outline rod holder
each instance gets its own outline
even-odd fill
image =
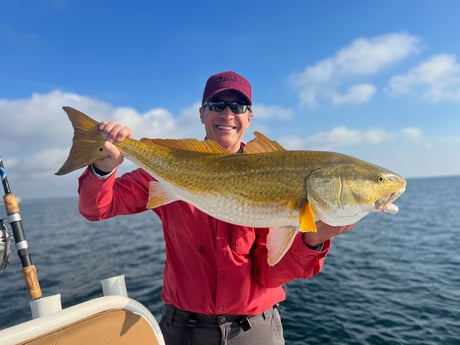
[[[102,288],[104,297],[105,296],[114,295],[124,296],[128,296],[125,281],[125,276],[123,275],[119,275],[113,277],[102,280],[101,281]]]
[[[34,319],[48,315],[62,310],[61,299],[61,294],[57,294],[30,301],[30,305],[32,313],[32,318]]]

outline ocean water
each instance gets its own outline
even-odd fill
[[[349,233],[335,239],[321,274],[309,280],[296,280],[286,285],[287,300],[280,306],[287,344],[305,344],[374,345],[383,344],[438,345],[460,344],[460,177],[409,179],[406,193],[396,202],[401,210],[395,215],[374,213],[367,216]],[[125,273],[129,295],[147,306],[158,319],[162,310],[160,297],[164,259],[164,248],[160,223],[153,213],[121,217],[101,222],[88,222],[78,215],[76,198],[24,200],[20,204],[25,232],[30,245],[32,259],[37,268],[44,297],[61,292],[63,308],[103,295],[98,280]],[[14,247],[9,267],[0,273],[0,329],[31,319],[28,297],[22,275],[20,262]],[[4,210],[0,208],[0,216],[5,217]]]

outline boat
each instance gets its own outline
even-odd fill
[[[42,296],[36,268],[33,264],[28,250],[29,246],[24,233],[17,199],[12,192],[6,177],[6,172],[0,155],[0,174],[5,194],[3,200],[9,225],[12,230],[13,236],[9,234],[7,225],[0,219],[0,270],[7,266],[12,242],[14,241],[21,261],[24,278],[29,294],[32,319],[0,330],[0,344],[5,345],[27,344],[32,345],[70,345],[93,344],[138,345],[148,344],[157,345],[166,345],[159,326],[153,315],[144,305],[128,296],[124,275],[115,276],[101,281],[102,297],[91,298],[90,300],[62,309],[61,294]]]
[[[98,297],[64,309],[61,308],[60,294],[40,298],[30,302],[33,319],[10,327],[0,331],[0,344],[5,345],[21,344],[40,345],[51,344],[55,345],[106,344],[129,345],[133,344],[140,345],[146,344],[159,345],[165,345],[158,323],[155,318],[146,307],[137,301],[120,292],[125,289],[124,276],[118,276],[102,281],[103,286],[109,284],[109,288],[103,288],[104,297]]]

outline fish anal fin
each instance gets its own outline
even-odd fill
[[[299,212],[299,228],[301,232],[316,232],[317,230],[316,226],[314,213],[310,202],[306,201],[300,209]]]
[[[195,139],[158,139],[142,138],[140,141],[147,144],[152,143],[166,147],[179,150],[195,152],[211,154],[230,154],[230,152],[226,149],[216,142],[212,140],[202,141]]]
[[[261,133],[256,131],[255,133],[255,138],[247,143],[247,144],[244,148],[244,152],[248,154],[260,153],[269,152],[280,152],[287,151],[279,143],[270,139]]]
[[[273,266],[281,260],[291,246],[298,231],[296,227],[288,226],[278,227],[270,228],[267,238],[267,249],[268,253],[267,260],[269,266]]]
[[[178,200],[177,196],[168,190],[160,183],[156,181],[151,181],[149,185],[149,195],[147,204],[146,208],[150,209],[165,205]]]

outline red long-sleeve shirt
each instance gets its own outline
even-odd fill
[[[166,259],[162,295],[162,300],[183,310],[207,314],[245,314],[252,315],[260,313],[286,298],[282,284],[297,278],[309,278],[319,272],[330,246],[330,241],[325,241],[322,251],[314,251],[305,245],[299,233],[288,252],[279,263],[272,267],[268,266],[266,243],[268,228],[253,228],[234,225],[216,219],[204,213],[187,203],[179,201],[152,210],[161,218],[166,248]],[[98,178],[88,167],[79,179],[79,208],[82,215],[93,221],[109,218],[117,215],[138,213],[146,210],[149,184],[154,178],[142,169],[137,169],[118,178],[113,174],[105,179]]]

